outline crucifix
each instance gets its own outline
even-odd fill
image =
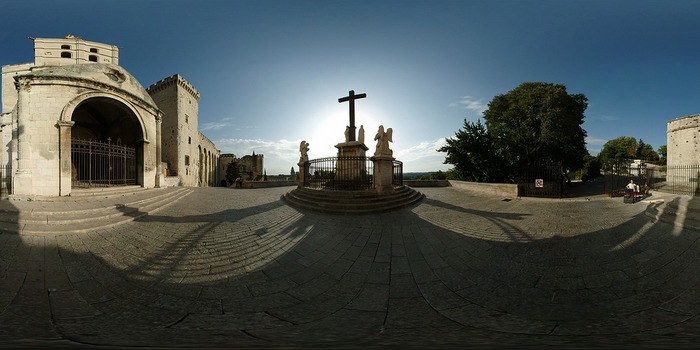
[[[366,93],[355,95],[354,90],[350,90],[348,96],[337,99],[339,103],[345,102],[349,102],[349,118],[350,122],[349,129],[349,137],[348,141],[356,141],[355,122],[355,103],[354,105],[356,99],[366,98]]]

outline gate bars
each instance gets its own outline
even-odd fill
[[[108,138],[106,143],[87,140],[81,140],[75,139],[71,140],[72,184],[73,187],[101,187],[135,185],[137,184],[136,153],[134,148],[115,144],[111,144],[111,140]]]

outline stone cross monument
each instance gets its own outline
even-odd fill
[[[354,90],[350,90],[348,96],[337,99],[339,103],[349,102],[349,121],[350,123],[348,127],[348,136],[346,142],[356,141],[355,134],[356,127],[355,126],[355,100],[357,99],[366,98],[366,94],[362,93],[355,96]]]
[[[336,181],[351,183],[366,176],[367,172],[365,161],[366,152],[368,148],[364,143],[364,128],[360,126],[360,136],[358,141],[356,137],[355,112],[354,103],[356,99],[367,98],[365,93],[355,95],[354,90],[350,90],[348,96],[344,97],[338,99],[339,103],[349,102],[349,119],[350,125],[346,127],[344,142],[334,145],[338,150],[337,156],[339,160],[336,166]]]

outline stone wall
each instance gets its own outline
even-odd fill
[[[450,185],[449,181],[447,180],[403,180],[403,184],[407,186],[415,188],[418,187],[449,187]]]
[[[680,165],[700,164],[700,139],[698,138],[700,131],[700,114],[696,115],[692,115],[672,120],[667,123],[667,163],[669,166]]]
[[[449,180],[450,185],[455,188],[483,195],[500,197],[513,198],[518,197],[518,191],[517,184],[486,183],[468,182],[465,181]]]

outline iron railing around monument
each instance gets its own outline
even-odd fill
[[[304,183],[304,187],[315,189],[336,190],[347,190],[351,191],[360,190],[368,190],[373,188],[374,164],[370,158],[361,156],[347,156],[345,157],[328,157],[311,160],[306,163],[306,174]]]
[[[72,139],[71,144],[72,182],[73,187],[99,187],[137,185],[136,154],[135,149],[130,147],[110,143],[110,142],[105,143],[87,140]]]
[[[393,171],[392,182],[393,186],[402,186],[403,184],[403,173],[402,162],[400,161],[394,160],[393,163]]]

